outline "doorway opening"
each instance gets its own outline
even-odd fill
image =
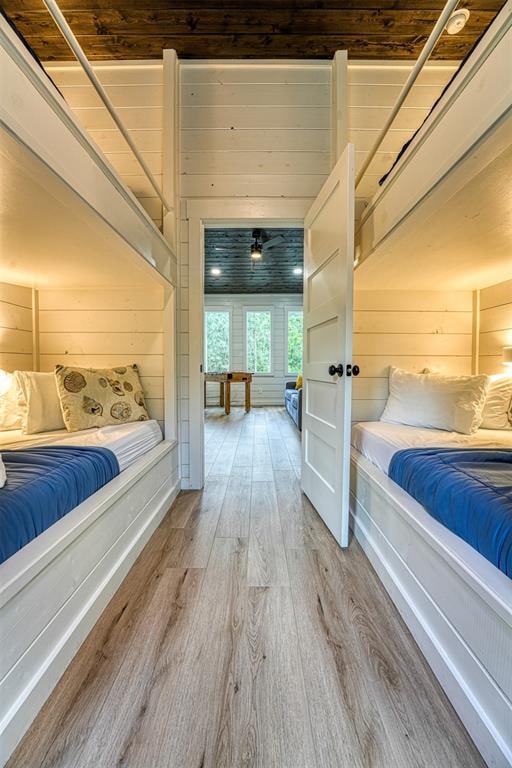
[[[204,390],[204,478],[229,475],[251,475],[252,480],[273,481],[273,471],[290,471],[300,477],[301,457],[301,440],[303,324],[303,283],[304,233],[302,228],[254,227],[205,227],[204,232],[203,360]]]

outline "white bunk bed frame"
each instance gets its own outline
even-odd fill
[[[174,328],[172,324],[175,311],[173,289],[176,283],[176,260],[170,245],[82,128],[78,125],[67,104],[4,19],[0,18],[0,68],[3,74],[0,113],[0,128],[46,164],[95,214],[125,241],[131,258],[138,254],[155,280],[165,288],[167,299],[163,312],[165,331],[165,415],[166,439],[0,566],[0,765],[4,765],[23,736],[180,490],[178,444],[175,438]]]
[[[353,448],[351,456],[351,505],[352,529],[488,765],[502,768],[512,765],[512,582],[481,555],[439,523],[377,467]],[[416,224],[411,215],[432,202],[432,197],[439,193],[438,202],[468,158],[468,154],[490,136],[489,151],[506,132],[511,108],[512,86],[503,82],[503,74],[509,71],[512,40],[511,22],[512,4],[509,0],[435,107],[363,215],[358,237],[361,264],[381,258],[383,270],[390,257],[387,239],[402,228],[408,231]]]
[[[356,237],[359,253],[358,264],[362,263],[384,245],[386,241],[428,197],[438,192],[449,176],[490,133],[504,123],[510,114],[512,99],[512,82],[503,81],[503,75],[510,70],[512,43],[512,2],[509,0],[441,97],[433,110],[416,134],[402,156],[394,166],[362,216]],[[440,194],[440,205],[447,203]],[[476,174],[480,169],[476,166],[471,173]]]
[[[167,280],[176,284],[176,259],[171,247],[132,192],[127,188],[91,138],[79,124],[62,96],[5,20],[0,17],[0,69],[2,73],[2,87],[0,105],[0,126],[41,160],[74,191],[137,253]]]

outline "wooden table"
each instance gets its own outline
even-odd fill
[[[224,407],[226,415],[229,415],[231,408],[231,383],[245,383],[245,410],[247,414],[251,408],[251,391],[252,373],[246,372],[230,372],[220,373],[208,372],[204,374],[204,404],[206,408],[206,392],[207,382],[218,382],[220,391],[219,402],[220,407]]]

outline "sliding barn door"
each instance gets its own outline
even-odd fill
[[[348,545],[349,507],[349,481],[352,362],[352,312],[354,237],[354,145],[348,145],[320,192],[305,219],[304,287],[304,360],[302,488],[341,547]]]

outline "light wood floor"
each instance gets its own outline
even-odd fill
[[[182,493],[98,622],[11,761],[9,767],[144,768],[326,768],[472,768],[484,764],[355,540],[346,551],[339,550],[299,488],[300,441],[293,425],[282,409],[257,409],[247,416],[237,409],[227,418],[218,410],[209,411],[206,427],[207,482],[204,491]]]

